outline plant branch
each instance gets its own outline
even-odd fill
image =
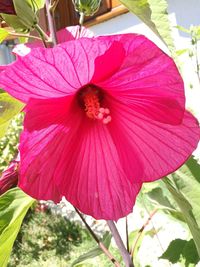
[[[35,29],[38,33],[41,38],[43,43],[46,48],[47,46],[47,42],[49,42],[49,37],[42,29],[37,23],[35,26]]]
[[[126,241],[127,245],[126,243],[128,253],[129,251],[129,237],[128,224],[128,219],[127,215],[125,219],[126,227]]]
[[[136,248],[139,240],[143,232],[147,226],[150,222],[152,218],[156,213],[158,210],[157,208],[153,210],[153,211],[149,216],[147,220],[143,225],[138,232],[138,234],[134,243],[131,248],[131,256],[133,259],[133,257],[135,253]]]
[[[15,36],[13,37],[17,36],[15,37],[21,37],[30,38],[42,41],[42,39],[41,38],[36,36],[23,34],[14,32],[8,32],[10,36]]]
[[[119,267],[121,267],[119,263],[113,256],[105,246],[98,238],[91,228],[90,227],[83,216],[80,212],[79,210],[74,207],[77,213],[83,222],[93,238],[97,243],[98,245],[110,260],[114,265],[114,266]]]
[[[55,22],[52,10],[51,9],[51,4],[50,0],[44,0],[46,1],[46,5],[47,17],[48,23],[50,34],[50,35],[52,42],[52,43],[54,47],[57,43],[56,29]]]
[[[126,267],[134,267],[132,260],[130,255],[126,249],[117,229],[115,224],[112,220],[108,220],[107,223],[113,236],[118,247],[122,256]]]

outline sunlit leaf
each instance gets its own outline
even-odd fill
[[[0,125],[0,138],[2,138],[5,134],[9,125],[9,122],[10,121],[6,122]]]
[[[176,28],[181,31],[186,33],[190,34],[190,30],[183,27],[184,26],[177,25]]]
[[[6,21],[7,24],[11,26],[11,27],[15,29],[16,33],[17,32],[27,33],[29,30],[19,19],[16,15],[4,14],[2,13],[0,14],[2,18]]]
[[[44,7],[45,1],[46,0],[27,0],[27,1],[30,5],[31,6],[36,10],[34,11],[37,11],[42,8]]]
[[[137,16],[147,25],[152,29],[155,34],[161,38],[168,47],[172,54],[173,52],[174,54],[175,48],[171,34],[171,28],[167,10],[167,1],[165,0],[120,0],[127,8]]]
[[[1,93],[0,96],[0,125],[4,123],[9,120],[18,113],[20,112],[23,107],[23,104],[6,93]]]
[[[15,188],[8,191],[0,197],[0,267],[6,267],[9,259],[13,244],[16,238],[20,228],[22,222],[29,208],[31,207],[35,200],[30,197],[18,188]]]
[[[163,180],[177,203],[190,230],[197,248],[198,253],[200,257],[200,207],[199,203],[200,189],[200,166],[192,156],[187,162],[187,163],[174,173],[169,176],[170,177]]]
[[[3,28],[0,28],[0,43],[2,43],[6,38],[9,34],[8,31]]]
[[[23,109],[23,104],[4,92],[5,93],[0,93],[0,138],[4,135],[8,126],[10,120]]]
[[[181,50],[177,50],[176,53],[178,56],[182,56],[180,55],[187,53],[185,52],[189,52],[189,49],[179,49]]]
[[[14,3],[15,8],[17,15],[4,14],[2,13],[0,14],[4,20],[5,20],[8,25],[15,29],[16,32],[21,32],[26,33],[30,31],[34,26],[35,22],[36,24],[38,20],[37,12],[38,10],[44,7],[44,0],[22,0],[24,1],[19,0],[15,0]]]

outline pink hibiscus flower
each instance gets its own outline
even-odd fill
[[[165,54],[154,44],[142,35],[132,34],[126,34],[91,38],[82,38],[63,43],[51,49],[40,48],[34,49],[25,57],[21,57],[4,71],[0,74],[0,85],[14,97],[26,103],[24,127],[20,140],[20,153],[21,159],[19,185],[23,190],[34,198],[46,200],[50,199],[59,202],[62,196],[83,212],[99,219],[112,219],[116,220],[128,214],[132,211],[135,200],[143,182],[154,181],[176,170],[186,161],[196,147],[199,140],[200,133],[199,126],[195,118],[184,109],[185,102],[183,82],[172,59]]]

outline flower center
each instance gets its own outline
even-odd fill
[[[84,110],[88,118],[95,120],[95,119],[100,120],[105,124],[109,123],[111,121],[110,110],[107,108],[101,106],[103,98],[103,93],[101,89],[96,86],[92,85],[88,85],[84,87],[79,91],[78,96],[79,102],[81,106]]]

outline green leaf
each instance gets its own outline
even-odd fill
[[[16,32],[23,33],[27,33],[29,30],[19,19],[16,15],[12,15],[0,13],[1,17],[5,20],[8,25],[14,28]]]
[[[13,244],[16,238],[20,228],[22,222],[29,208],[31,207],[35,200],[30,197],[18,188],[15,188],[8,191],[0,197],[0,253],[0,267],[6,267],[9,259]]]
[[[190,34],[190,30],[183,27],[184,26],[177,25],[176,28],[181,31],[186,33]]]
[[[43,8],[45,4],[45,0],[28,0],[29,4],[33,7],[34,7],[36,11],[37,11],[42,8]]]
[[[16,32],[25,33],[29,32],[34,26],[34,24],[38,22],[38,18],[37,13],[38,10],[44,7],[44,0],[25,0],[23,1],[19,0],[15,0],[13,1],[17,15],[12,15],[0,13],[2,14],[0,14],[7,24],[14,28]]]
[[[4,92],[5,93],[0,93],[0,138],[4,136],[10,120],[23,109],[23,104]]]
[[[0,125],[0,138],[4,137],[5,134],[9,125],[9,122],[10,121],[6,122]]]
[[[26,28],[30,30],[33,29],[34,25],[38,22],[37,19],[36,11],[34,9],[36,8],[31,7],[29,1],[25,0],[25,1],[18,0],[14,0],[13,2],[14,4],[16,13],[19,20]]]
[[[179,239],[174,239],[169,245],[167,249],[160,258],[169,260],[172,264],[174,264],[180,261],[182,256],[185,261],[185,266],[187,266],[190,264],[196,264],[194,265],[195,267],[199,260],[199,255],[198,255],[196,247],[193,239],[190,240],[190,241]]]
[[[87,260],[98,256],[102,254],[103,253],[102,249],[98,246],[95,247],[95,248],[86,253],[82,255],[72,263],[71,267],[76,266],[80,266],[79,264],[82,262]],[[106,232],[103,237],[102,240],[102,241],[106,248],[109,248],[111,241],[112,235],[108,232]]]
[[[1,93],[0,96],[0,125],[3,124],[9,120],[13,117],[18,113],[20,112],[23,107],[23,104],[6,93]]]
[[[198,253],[200,257],[200,207],[199,203],[200,189],[200,166],[192,156],[181,168],[174,173],[170,175],[170,179],[168,178],[163,179],[164,182],[174,198],[177,203],[190,230],[197,248]]]
[[[153,31],[167,46],[171,52],[173,54],[174,54],[175,48],[172,36],[171,35],[171,28],[167,10],[167,1],[165,0],[120,0],[126,7],[143,21],[146,25],[150,27]]]
[[[6,38],[9,34],[8,31],[3,28],[0,28],[0,43],[2,43]]]
[[[181,49],[176,51],[177,56],[182,56],[180,55],[187,53],[185,52],[189,52],[189,49]]]

